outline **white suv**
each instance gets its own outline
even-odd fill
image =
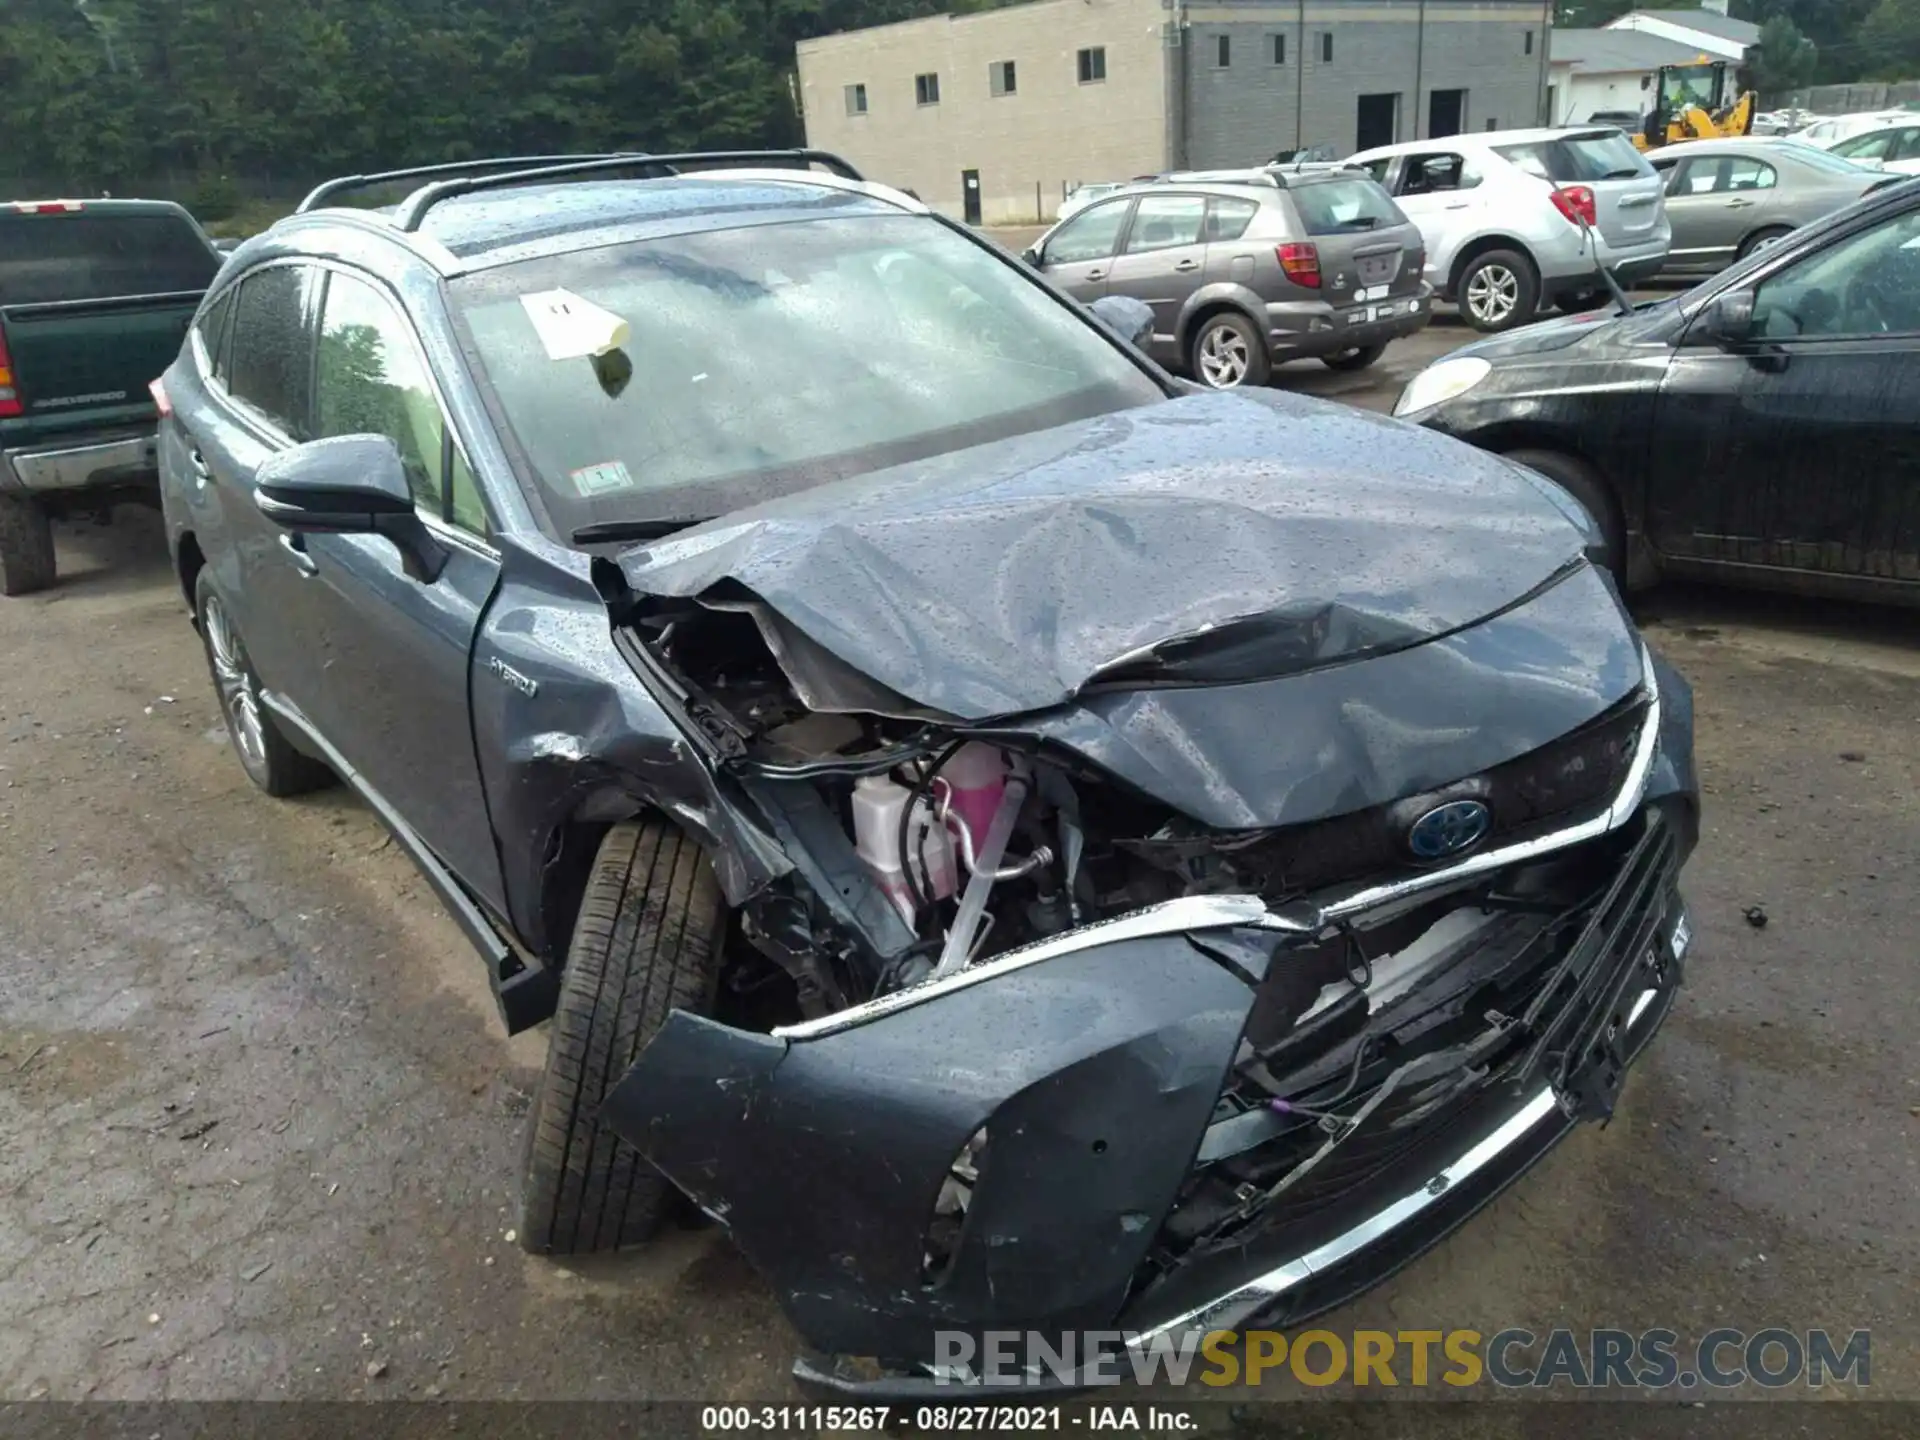
[[[1660,271],[1672,242],[1661,178],[1620,130],[1602,127],[1484,132],[1402,143],[1361,152],[1345,163],[1368,169],[1425,237],[1428,281],[1476,330],[1498,331],[1529,322],[1548,303],[1569,311],[1587,308],[1608,294],[1599,267],[1606,265],[1624,287]]]

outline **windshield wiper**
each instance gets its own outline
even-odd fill
[[[571,542],[576,545],[617,542],[635,542],[661,539],[705,522],[706,517],[685,517],[673,519],[609,521],[592,523],[578,528],[572,533]]]
[[[1604,181],[1609,180],[1630,179],[1641,178],[1643,172],[1638,169],[1621,168],[1609,171],[1599,178]]]

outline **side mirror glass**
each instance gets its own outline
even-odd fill
[[[1716,298],[1702,318],[1705,333],[1714,343],[1730,346],[1742,344],[1754,337],[1754,296],[1752,291],[1741,289],[1728,292]]]
[[[1092,302],[1089,309],[1108,328],[1135,347],[1144,350],[1151,344],[1154,327],[1154,314],[1151,306],[1140,300],[1122,296],[1105,296]]]
[[[258,468],[253,498],[257,509],[277,526],[295,534],[377,534],[392,541],[401,552],[408,574],[428,584],[438,577],[448,555],[420,521],[399,451],[389,437],[367,434],[332,438],[299,445],[271,456]]]

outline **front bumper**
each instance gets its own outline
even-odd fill
[[[0,488],[27,493],[43,493],[158,483],[157,445],[153,429],[137,432],[28,448],[6,452],[0,465]]]
[[[1423,282],[1417,294],[1350,304],[1331,304],[1324,302],[1284,302],[1268,305],[1269,347],[1273,360],[1311,358],[1384,343],[1419,332],[1431,320],[1432,289]]]
[[[797,1373],[824,1387],[876,1397],[948,1397],[978,1377],[935,1374],[942,1336],[1014,1330],[1058,1337],[1108,1331],[1123,1348],[1257,1322],[1290,1324],[1365,1290],[1432,1245],[1527,1169],[1578,1121],[1610,1115],[1627,1069],[1671,1007],[1687,943],[1677,872],[1694,835],[1690,742],[1651,699],[1630,777],[1604,809],[1573,825],[1407,878],[1275,909],[1250,896],[1189,897],[1008,953],[952,977],[764,1036],[676,1012],[606,1101],[604,1119],[733,1232],[813,1351]],[[1510,915],[1456,943],[1415,1011],[1379,1010],[1390,1065],[1373,1066],[1329,1142],[1245,1081],[1252,1063],[1279,1074],[1278,1045],[1249,1051],[1256,1035],[1305,1036],[1313,1016],[1260,1029],[1274,991],[1298,988],[1315,947],[1410,906],[1497,912],[1545,874],[1578,900],[1541,925]],[[931,1238],[949,1178],[983,1155],[950,1247]],[[1304,1075],[1334,1052],[1310,1050],[1287,1061],[1287,1076]],[[1685,685],[1663,679],[1671,721],[1685,720]],[[1279,1090],[1322,1105],[1319,1082]]]

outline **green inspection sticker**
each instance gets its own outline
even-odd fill
[[[633,480],[624,462],[614,461],[594,465],[571,471],[570,478],[578,492],[584,496],[589,496],[632,488]]]

